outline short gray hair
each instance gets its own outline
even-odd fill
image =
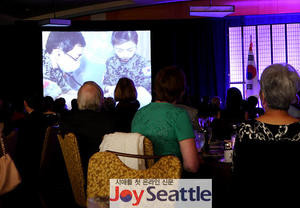
[[[96,83],[92,81],[86,81],[81,87],[78,92],[77,102],[78,104],[78,109],[81,110],[85,110],[100,111],[104,102],[103,91],[100,86]]]
[[[287,64],[274,64],[267,67],[263,72],[261,76],[260,85],[261,91],[264,95],[264,98],[268,107],[274,109],[278,109],[287,110],[292,102],[295,98],[296,94],[299,89],[300,85],[300,80],[299,76],[297,72],[291,65]]]

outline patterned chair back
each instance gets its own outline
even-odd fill
[[[154,153],[153,146],[151,140],[145,137],[144,140],[144,155],[146,155],[150,156],[154,155]],[[149,168],[154,165],[155,162],[154,159],[146,159],[146,167]]]
[[[115,153],[111,152],[97,152],[91,157],[89,161],[87,183],[87,197],[90,198],[97,198],[95,197],[108,198],[109,196],[109,190],[110,188],[109,179],[133,179],[137,178],[144,179],[142,178],[162,179],[166,179],[170,178],[175,179],[180,179],[182,171],[182,166],[180,161],[177,157],[173,156],[162,156],[154,165],[149,168],[145,170],[138,170],[132,169],[126,166],[118,157]]]
[[[78,146],[77,139],[74,133],[69,133],[62,137],[62,135],[58,134],[58,138],[63,155],[65,162],[68,174],[72,189],[75,200],[78,205],[82,207],[86,207],[86,203],[85,182],[81,159]]]

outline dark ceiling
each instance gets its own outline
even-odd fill
[[[112,0],[1,0],[0,3],[0,12],[1,14],[20,19],[25,19],[31,17],[38,16],[44,14],[57,12],[63,10],[71,9],[85,6],[95,4],[110,2],[114,1]]]
[[[110,11],[118,9],[127,8],[150,5],[182,1],[189,1],[187,0],[0,0],[0,24],[5,24],[5,21],[26,20],[39,20],[45,18],[51,18],[44,15],[50,15],[54,16],[58,18],[71,18],[91,14],[93,14]]]

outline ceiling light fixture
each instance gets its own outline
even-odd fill
[[[51,18],[49,19],[42,20],[38,23],[43,27],[66,27],[71,26],[71,20],[65,19],[61,19]]]
[[[213,6],[212,4],[212,0],[210,0],[210,5],[208,6],[191,6],[190,9],[190,16],[194,16],[209,17],[224,17],[228,15],[233,13],[235,10],[234,6],[232,5],[225,5]]]
[[[43,27],[67,27],[71,26],[71,20],[66,19],[62,19],[56,18],[56,4],[55,0],[52,0],[53,8],[53,18],[46,19],[42,20],[39,21],[39,25],[41,25]]]

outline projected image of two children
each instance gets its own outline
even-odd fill
[[[77,92],[81,85],[86,81],[95,81],[100,85],[104,92],[104,97],[113,97],[116,84],[120,78],[125,77],[132,79],[136,87],[141,107],[151,102],[151,68],[150,31],[100,31],[80,32],[44,31],[42,35],[43,39],[43,82],[44,96],[50,96],[55,99],[59,97],[64,97],[69,108],[71,100],[77,97]]]

